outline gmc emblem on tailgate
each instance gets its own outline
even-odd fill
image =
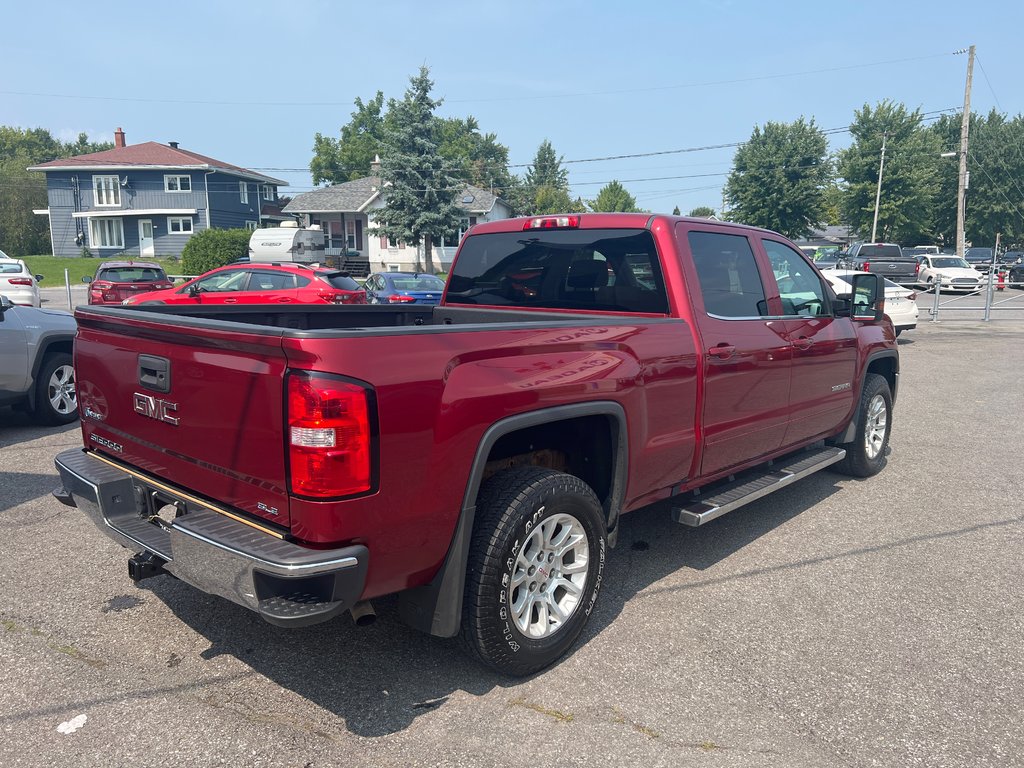
[[[177,412],[178,404],[135,392],[133,396],[133,407],[136,412],[149,418],[174,425],[179,425],[179,419],[171,414]]]

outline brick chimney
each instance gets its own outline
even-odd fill
[[[115,144],[115,148],[122,148],[126,146],[125,138],[125,134],[121,127],[118,127],[114,134]]]
[[[375,154],[374,160],[370,163],[370,174],[373,176],[379,176],[381,169],[381,162],[379,156]]]

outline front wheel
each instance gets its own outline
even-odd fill
[[[574,476],[537,467],[524,467],[495,474],[481,489],[469,558],[462,619],[462,640],[469,653],[499,672],[517,676],[528,675],[546,667],[563,655],[576,640],[594,607],[601,585],[607,545],[605,518],[600,503],[590,486]]]
[[[877,474],[885,465],[887,448],[891,429],[892,397],[888,382],[883,376],[876,374],[867,374],[856,416],[856,436],[853,441],[843,446],[847,452],[846,456],[836,467],[839,471],[858,477],[868,477]]]
[[[71,423],[77,416],[77,397],[74,372],[71,355],[66,353],[58,353],[49,356],[42,364],[36,384],[34,415],[38,422],[49,425],[57,425]]]

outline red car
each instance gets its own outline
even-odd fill
[[[157,290],[172,288],[173,284],[159,264],[151,262],[112,261],[100,263],[94,278],[83,278],[89,285],[89,295],[88,304],[93,305],[119,305],[132,296]]]
[[[142,304],[315,304],[366,304],[366,292],[345,272],[298,264],[256,263],[244,263],[217,268],[170,290],[155,291],[130,297],[121,303],[129,305]]]

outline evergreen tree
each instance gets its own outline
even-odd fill
[[[386,205],[375,214],[375,233],[397,241],[423,245],[425,270],[433,274],[432,249],[434,241],[457,229],[464,213],[455,202],[464,185],[457,176],[458,168],[440,153],[437,138],[437,120],[433,111],[442,103],[429,96],[433,86],[427,67],[421,67],[418,75],[410,78],[410,85],[402,101],[390,100],[389,115],[393,120],[381,153],[381,178],[386,188]]]
[[[640,210],[637,206],[635,199],[616,179],[606,185],[600,190],[596,199],[588,204],[593,212],[636,212]]]

